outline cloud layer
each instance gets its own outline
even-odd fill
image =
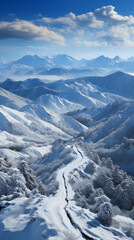
[[[112,46],[134,46],[134,16],[131,15],[127,16],[123,16],[116,12],[114,6],[108,5],[97,9],[93,12],[89,12],[79,15],[74,14],[76,13],[70,13],[64,16],[56,18],[52,18],[44,17],[40,16],[40,19],[33,21],[27,21],[18,19],[11,22],[4,21],[0,22],[0,39],[9,39],[14,38],[14,39],[37,40],[41,40],[49,42],[53,42],[57,44],[65,45],[65,39],[68,45],[73,44],[82,45],[87,47]]]
[[[80,15],[76,15],[73,13],[68,13],[70,14],[63,16],[65,17],[53,18],[42,18],[41,21],[49,25],[52,25],[56,27],[60,25],[65,29],[64,25],[69,27],[67,28],[66,26],[66,31],[70,32],[78,33],[78,32],[82,33],[81,29],[83,29],[83,34],[84,36],[81,42],[81,45],[83,42],[83,45],[88,46],[109,46],[107,45],[114,46],[133,46],[134,44],[134,33],[133,29],[134,23],[134,16],[130,15],[131,16],[123,16],[117,13],[114,6],[108,5],[109,6],[104,6],[95,10],[94,12],[88,12],[84,14]],[[80,42],[81,41],[77,41],[77,43]],[[85,36],[84,32],[86,32]],[[75,28],[75,32],[74,31]]]
[[[79,15],[75,15],[74,13],[70,12],[70,13],[64,16],[65,17],[54,18],[56,19],[52,18],[45,18],[47,17],[42,18],[42,20],[44,23],[53,24],[62,24],[67,25],[72,28],[74,29],[74,28],[78,29],[76,28],[81,28],[81,27],[85,28],[89,27],[94,28],[98,28],[102,27],[103,23],[102,21],[96,19],[95,15],[91,12],[89,12],[85,14]]]
[[[53,41],[59,44],[64,45],[64,37],[57,33],[48,29],[47,27],[43,26],[38,26],[34,24],[31,22],[23,20],[18,20],[18,19],[12,22],[1,21],[0,24],[0,39],[15,39],[34,40],[41,40],[51,42]]]
[[[129,25],[134,24],[134,17],[130,15],[131,16],[124,16],[120,15],[115,11],[115,7],[110,5],[108,6],[104,6],[100,8],[95,10],[94,16],[98,19],[99,19],[104,22],[108,23],[108,24],[113,26],[118,25],[127,24]]]

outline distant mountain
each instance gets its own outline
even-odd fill
[[[89,76],[98,75],[96,76],[101,75],[105,74],[104,73],[104,70],[100,69],[80,69],[74,68],[70,69],[64,68],[55,68],[57,67],[53,68],[43,71],[38,74],[43,75],[53,75],[64,76],[79,77],[91,75]]]
[[[117,63],[121,62],[124,60],[122,59],[118,56],[116,56],[113,58],[106,57],[103,55],[100,56],[94,59],[89,60],[85,59],[81,59],[79,62],[80,65],[81,63],[81,68],[85,68],[92,69],[97,68],[95,69],[99,68],[97,69],[102,68],[114,68],[116,67],[117,69]]]
[[[10,91],[15,90],[24,89],[25,87],[25,89],[39,86],[43,86],[46,84],[44,83],[40,80],[36,78],[32,78],[34,79],[28,79],[24,81],[13,81],[12,79],[8,79],[5,81],[1,83],[0,82],[0,87]]]
[[[96,67],[95,66],[99,67],[103,68],[101,67],[106,68],[107,68],[118,67],[114,65],[118,65],[116,64],[122,60],[117,56],[114,58],[105,57],[103,54],[102,56],[100,56],[95,59],[91,62],[90,63],[92,67]]]
[[[30,55],[27,55],[18,60],[11,63],[12,64],[18,64],[16,65],[20,64],[21,66],[21,64],[30,66],[34,67],[38,67],[43,64],[45,63],[45,59],[46,58],[40,57],[37,55],[32,55],[34,56]]]
[[[120,62],[124,60],[122,59],[118,56],[116,56],[113,58],[114,62]]]
[[[51,58],[53,62],[56,66],[63,66],[64,64],[64,67],[70,67],[72,64],[72,67],[76,65],[77,66],[79,61],[72,57],[68,55],[64,54],[59,54],[57,55],[52,58]]]
[[[33,100],[34,100],[42,95],[46,94],[50,94],[54,95],[58,93],[59,91],[54,90],[47,87],[47,85],[38,79],[34,79],[36,78],[32,79],[28,79],[25,81],[14,81],[10,79],[8,79],[4,82],[0,84],[0,87],[5,89],[19,96]]]
[[[91,65],[92,66],[97,65],[97,67],[109,67],[109,64],[110,66],[112,62],[113,64],[113,59],[106,57],[103,55],[100,56],[95,59],[90,63]]]
[[[46,56],[45,57],[41,57],[37,55],[27,55],[18,60],[11,63],[13,66],[13,64],[26,65],[34,67],[52,67],[67,67],[74,66],[76,64],[77,66],[79,61],[73,58],[72,57],[65,54],[60,54],[52,57]]]
[[[95,59],[90,60],[84,59],[78,60],[68,55],[64,54],[60,54],[50,57],[49,56],[41,57],[37,55],[27,55],[18,60],[11,63],[11,65],[26,65],[41,69],[44,68],[48,68],[48,69],[53,67],[58,68],[77,68],[96,67],[111,67],[108,65],[114,65],[115,63],[122,62],[123,60],[117,56],[114,58],[105,57],[104,55],[100,56]],[[130,59],[129,62],[131,61]]]
[[[133,95],[134,78],[133,76],[119,72],[115,73],[105,77],[83,77],[75,79],[63,81],[58,81],[51,83],[45,83],[37,79],[28,79],[25,81],[15,81],[8,79],[4,82],[0,84],[0,87],[5,89],[13,93],[22,97],[27,98],[31,100],[34,100],[43,95],[50,94],[54,96],[58,96],[59,98],[63,98],[76,104],[76,103],[88,108],[96,106],[102,106],[110,102],[116,100],[120,100],[118,99],[122,98],[114,94],[120,95],[124,97],[128,96],[129,98],[133,98],[134,94]],[[112,95],[107,94],[106,92],[110,92]]]
[[[27,98],[33,100],[34,100],[39,97],[43,95],[48,94],[56,95],[57,93],[57,91],[53,90],[50,89],[44,86],[36,86],[36,87],[21,89],[16,90],[12,90],[13,93],[22,97]]]
[[[118,72],[112,74],[104,77],[87,77],[83,79],[82,80],[82,81],[89,82],[99,87],[105,91],[106,91],[120,95],[126,97],[134,99],[134,76],[118,71]]]
[[[91,60],[85,59],[78,60],[68,55],[64,54],[57,54],[59,55],[41,57],[37,55],[27,55],[17,60],[7,64],[1,64],[0,69],[2,76],[1,80],[2,78],[3,80],[3,76],[10,77],[15,75],[19,76],[30,75],[30,76],[37,75],[53,75],[73,77],[84,76],[104,76],[108,74],[112,73],[116,71],[124,71],[129,73],[133,73],[134,71],[134,58],[132,57],[126,60],[121,59],[118,55],[113,58],[106,57],[103,55]]]

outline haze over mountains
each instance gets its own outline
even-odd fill
[[[6,78],[14,76],[18,77],[21,76],[27,75],[31,76],[38,75],[42,76],[46,75],[63,76],[70,77],[94,76],[103,76],[107,74],[109,74],[116,71],[124,71],[129,73],[133,73],[134,71],[134,58],[132,57],[126,60],[122,59],[118,56],[111,58],[103,56],[103,55],[94,59],[91,60],[85,59],[78,60],[72,57],[65,54],[61,54],[51,57],[47,56],[43,57],[36,55],[27,55],[15,61],[11,62],[7,64],[2,64],[0,67],[1,75],[0,80],[4,80]]]
[[[94,76],[80,77],[68,79],[46,82],[37,78],[29,78],[24,81],[15,81],[10,78],[0,83],[0,210],[0,239],[8,240],[12,238],[16,240],[30,239],[37,240],[47,239],[52,240],[88,239],[99,240],[132,240],[134,236],[134,182],[133,178],[134,172],[134,163],[133,159],[134,151],[134,76],[118,71],[106,76]],[[114,65],[118,68],[123,65],[124,61],[118,57],[112,59],[102,56],[93,60],[77,60],[65,55],[60,55],[53,57],[26,56],[20,60],[0,67],[4,70],[8,69],[17,71],[21,70],[42,72],[46,69],[52,73],[52,69],[71,71],[75,69],[81,72],[85,69],[106,69],[115,70]],[[133,60],[129,59],[125,62],[132,65]]]

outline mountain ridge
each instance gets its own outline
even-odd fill
[[[0,129],[0,200],[1,219],[0,220],[0,238],[3,239],[40,239],[45,238],[54,240],[65,239],[87,239],[108,240],[122,240],[133,239],[134,219],[133,220],[134,192],[134,180],[130,174],[134,174],[134,164],[133,160],[134,150],[134,100],[130,100],[134,95],[134,76],[118,71],[116,73],[102,77],[84,77],[45,83],[37,78],[28,79],[24,81],[15,81],[8,79],[4,82],[0,84],[0,94],[0,118],[1,120]],[[126,94],[128,98],[124,97]]]
[[[81,59],[79,60],[70,56],[66,54],[60,54],[49,57],[49,56],[27,55],[26,55],[19,59],[15,61],[13,61],[7,64],[1,64],[0,68],[1,72],[1,75],[4,76],[4,74],[8,73],[20,76],[23,75],[55,75],[59,76],[70,75],[71,77],[71,74],[77,77],[81,74],[81,76],[96,75],[100,76],[102,75],[106,75],[119,70],[119,71],[123,71],[133,73],[134,69],[134,58],[132,57],[125,60],[121,58],[118,56],[116,56],[112,58],[102,55],[96,58],[90,59]]]

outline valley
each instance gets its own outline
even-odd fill
[[[85,76],[74,78],[47,82],[37,78],[29,78],[24,81],[16,81],[8,79],[0,83],[0,239],[9,240],[30,240],[40,240],[44,239],[53,240],[73,240],[78,239],[109,240],[132,240],[134,236],[134,163],[133,159],[134,151],[134,129],[133,125],[134,115],[134,76],[118,71],[106,76]],[[78,63],[73,59],[63,57],[67,67],[73,60],[74,67]],[[44,58],[39,60],[36,56],[33,63],[38,67],[40,63],[44,62]],[[59,62],[60,67],[60,57],[53,58],[53,65]],[[23,59],[16,64],[24,64]],[[25,63],[29,64],[29,59]],[[116,58],[115,61],[121,61]],[[48,61],[52,63],[52,59]]]

